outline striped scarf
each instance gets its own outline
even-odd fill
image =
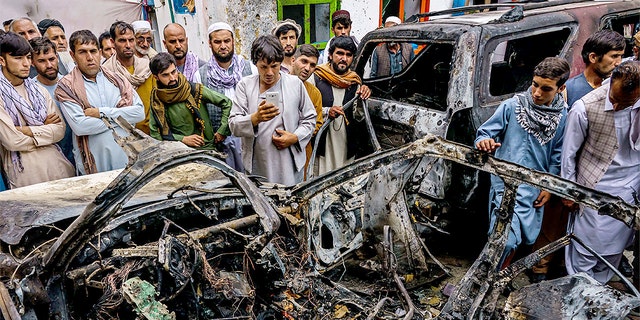
[[[183,73],[188,81],[190,82],[194,82],[195,80],[195,75],[199,68],[198,61],[198,57],[192,52],[190,51],[186,54],[184,66]]]
[[[234,53],[229,69],[232,69],[233,71],[231,75],[228,74],[227,70],[223,69],[218,63],[214,56],[212,56],[208,63],[207,80],[208,87],[225,88],[225,89],[234,88],[236,84],[241,80],[244,68],[244,64],[241,57],[235,54]]]
[[[4,108],[11,118],[15,126],[42,126],[47,116],[46,100],[44,96],[33,79],[24,79],[24,84],[30,103],[21,96],[15,88],[4,75],[0,69],[0,98],[4,103]],[[20,154],[16,151],[12,151],[11,156],[14,167],[19,172],[23,172],[24,169],[21,162]],[[26,123],[23,124],[20,118],[20,114]]]

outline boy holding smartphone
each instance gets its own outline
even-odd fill
[[[266,177],[269,182],[291,185],[301,182],[303,178],[303,170],[306,159],[305,148],[311,137],[315,127],[316,112],[303,84],[297,77],[280,72],[280,66],[284,56],[283,49],[278,39],[273,35],[259,37],[252,43],[251,59],[258,69],[258,75],[247,76],[238,83],[229,120],[230,127],[232,134],[242,139],[242,157],[246,173]]]

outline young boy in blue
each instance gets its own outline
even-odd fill
[[[495,112],[477,131],[477,136],[474,143],[477,149],[488,152],[494,152],[497,158],[507,160],[533,169],[558,175],[560,171],[561,154],[567,106],[561,94],[570,73],[570,66],[564,58],[550,57],[545,59],[536,66],[530,88],[501,103]],[[506,268],[520,243],[533,244],[540,232],[544,205],[551,197],[549,193],[524,184],[518,187],[513,217],[506,246],[499,266]],[[491,175],[491,184],[489,208],[491,233],[496,221],[496,213],[501,203],[504,191],[504,184],[501,178]]]

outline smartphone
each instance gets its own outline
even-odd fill
[[[279,108],[280,97],[280,93],[278,92],[266,92],[265,94],[267,103],[270,103]]]

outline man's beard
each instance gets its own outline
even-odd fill
[[[176,80],[172,83],[171,81],[168,85],[164,85],[162,82],[158,81],[157,82],[158,87],[161,89],[173,89],[177,87],[178,87],[178,81]]]
[[[612,71],[608,73],[605,73],[596,68],[595,67],[594,71],[601,79],[605,79],[611,76]]]
[[[295,50],[288,51],[284,50],[284,56],[287,57],[292,57],[295,53],[296,50],[294,49]]]
[[[135,50],[142,55],[147,55],[149,53],[149,49],[143,49],[137,45],[135,45]]]
[[[343,71],[339,69],[339,64],[332,61],[331,60],[331,65],[334,72],[339,75],[343,75],[349,71],[349,66],[346,67]]]
[[[213,54],[215,57],[216,61],[224,63],[231,61],[234,55],[234,50],[231,50],[227,56],[223,56],[218,54],[214,52]]]
[[[179,60],[185,58],[186,54],[186,52],[184,51],[175,51],[173,54],[174,58],[177,60]]]
[[[52,75],[46,73],[47,70],[45,70],[45,73],[41,75],[48,80],[52,81],[57,79],[58,77],[59,70],[58,69],[54,69],[55,71],[55,73],[51,74]]]

